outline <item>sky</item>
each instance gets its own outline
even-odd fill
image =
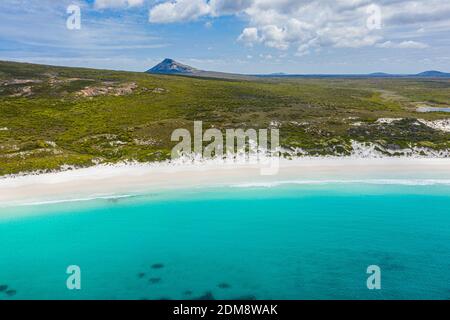
[[[356,74],[380,72],[413,74],[427,70],[450,72],[450,0],[444,0],[253,0],[21,0],[0,0],[0,60],[20,61],[54,65],[87,67],[118,70],[145,71],[165,58],[170,58],[203,70],[252,74],[272,73],[319,74]]]

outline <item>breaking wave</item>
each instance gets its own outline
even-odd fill
[[[264,182],[244,183],[232,185],[231,187],[236,188],[272,188],[281,186],[286,185],[316,185],[339,184],[358,184],[381,185],[392,185],[415,186],[424,186],[441,185],[450,186],[450,179],[366,179],[348,180],[332,179],[330,180],[302,180],[282,181]]]

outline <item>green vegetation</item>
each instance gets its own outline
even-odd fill
[[[0,175],[26,171],[56,169],[64,165],[88,166],[100,162],[115,162],[124,160],[157,161],[167,159],[174,144],[170,140],[171,132],[178,127],[192,129],[194,120],[203,121],[205,129],[212,126],[220,129],[233,128],[266,128],[275,123],[279,124],[282,145],[287,148],[301,148],[313,155],[350,153],[350,140],[377,142],[387,148],[403,147],[410,144],[436,149],[450,149],[450,134],[417,123],[415,119],[433,120],[450,118],[450,113],[419,113],[415,111],[419,104],[449,108],[450,94],[450,79],[285,79],[227,80],[155,75],[139,73],[56,67],[7,62],[0,62]],[[383,125],[374,122],[380,118],[403,118],[404,120]]]

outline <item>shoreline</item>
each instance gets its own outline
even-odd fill
[[[288,183],[303,184],[364,182],[386,184],[443,184],[450,185],[450,158],[298,158],[293,160],[281,159],[278,175],[264,176],[260,174],[261,164],[222,164],[211,162],[175,165],[164,163],[103,165],[60,172],[0,178],[0,206],[14,206],[53,202],[76,201],[144,194],[155,190],[169,192],[178,189],[231,186],[238,187],[266,187]]]

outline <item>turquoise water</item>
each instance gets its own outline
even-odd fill
[[[197,299],[209,292],[215,299],[255,298],[260,299],[450,299],[450,186],[417,186],[342,184],[322,185],[285,185],[268,188],[233,188],[174,191],[170,194],[156,193],[138,197],[53,204],[0,209],[0,284],[9,288],[0,292],[0,299]],[[81,269],[81,290],[70,291],[66,287],[66,267],[77,264]],[[366,267],[377,264],[381,269],[381,290],[368,290],[366,286]]]

